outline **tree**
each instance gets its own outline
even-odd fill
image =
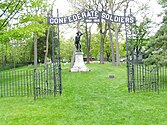
[[[161,26],[154,36],[152,37],[150,41],[147,45],[146,53],[148,57],[145,61],[146,63],[151,64],[155,64],[166,65],[167,67],[167,55],[166,57],[167,53],[167,9],[165,5],[167,4],[167,2],[164,0],[160,0],[160,2],[164,7],[165,11],[164,12],[163,20],[162,21]]]
[[[11,43],[12,40],[16,40],[16,41],[21,43],[24,41],[26,42],[31,41],[31,43],[32,43],[34,39],[34,42],[36,46],[35,48],[34,46],[36,53],[37,47],[37,41],[40,37],[45,36],[45,32],[47,28],[46,22],[47,12],[50,11],[51,7],[51,4],[47,1],[49,0],[11,0],[10,2],[4,1],[3,2],[2,6],[0,6],[0,9],[3,13],[0,15],[3,17],[1,21],[0,19],[0,22],[2,29],[0,33],[0,41],[2,44],[7,42]],[[36,61],[34,62],[37,62],[37,53],[36,55],[35,59]],[[20,45],[21,48],[23,44],[17,44]],[[30,56],[35,55],[29,53]],[[31,44],[29,44],[29,45],[33,45]],[[27,51],[26,48],[25,51]]]
[[[61,56],[63,60],[63,61],[67,62],[65,61],[70,62],[71,60],[71,55],[73,54],[74,44],[73,38],[71,38],[67,40],[61,40],[61,55],[63,56]]]
[[[149,38],[149,32],[150,34],[149,29],[151,28],[150,25],[152,23],[150,19],[146,17],[143,21],[138,24],[132,25],[131,29],[129,30],[132,30],[133,34],[133,38],[131,41],[131,39],[127,42],[131,42],[130,43],[128,48],[130,49],[130,54],[132,54],[132,49],[133,47],[133,51],[136,53],[134,53],[137,61],[138,59],[138,57],[143,55],[143,54],[145,50],[147,42],[148,44]]]
[[[116,63],[115,58],[115,53],[114,48],[113,37],[111,28],[111,24],[109,22],[108,24],[109,30],[110,44],[111,51],[112,55],[112,65],[115,66],[115,61]]]
[[[167,29],[167,20],[166,22],[167,16],[167,12],[165,12],[165,14],[162,25],[155,35],[153,36],[147,46],[146,53],[148,57],[146,60],[147,63],[152,64],[156,64],[167,65],[167,56],[166,58],[167,52],[167,33],[166,35]]]

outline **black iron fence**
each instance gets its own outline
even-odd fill
[[[19,71],[13,70],[9,71],[6,71],[0,72],[0,93],[1,97],[6,96],[20,96],[29,95],[33,95],[33,81],[34,75],[33,70],[21,70]]]
[[[55,66],[51,65],[45,69],[41,69],[35,70],[31,69],[27,70],[15,70],[1,71],[0,74],[0,95],[1,97],[10,96],[34,96],[34,100],[35,99],[42,97],[51,95],[54,96],[59,92],[61,91],[60,80],[58,75],[56,72],[59,72],[57,71],[55,72]]]
[[[47,96],[51,95],[56,96],[58,89],[57,85],[59,85],[58,78],[58,76],[56,76],[54,68],[56,67],[53,66],[51,66],[49,67],[44,70],[40,70],[34,71],[34,95],[35,99],[38,98]]]
[[[135,74],[134,80],[135,80],[133,84],[135,84],[135,89],[138,90],[158,91],[163,89],[167,89],[167,67],[163,66],[155,65],[152,65],[138,64],[134,66],[134,70]]]

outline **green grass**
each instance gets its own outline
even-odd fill
[[[124,65],[120,67],[113,67],[109,62],[103,65],[99,64],[91,64],[87,65],[91,70],[91,72],[85,72],[73,73],[69,72],[69,65],[62,66],[63,90],[62,96],[57,95],[57,98],[52,97],[44,98],[34,101],[32,97],[4,97],[0,98],[0,125],[167,125],[167,118],[166,120],[167,112],[167,91],[160,91],[160,95],[155,92],[137,92],[136,94],[127,92],[126,66]],[[116,78],[112,79],[108,78],[109,74],[114,74]]]

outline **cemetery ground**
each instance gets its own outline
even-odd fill
[[[83,72],[73,73],[69,72],[69,65],[62,65],[62,69],[63,91],[62,96],[57,95],[56,97],[45,97],[34,101],[32,97],[22,96],[24,97],[0,97],[0,125],[167,125],[167,118],[166,120],[167,113],[167,91],[161,89],[160,93],[151,91],[139,91],[136,93],[128,93],[127,86],[126,66],[124,63],[122,66],[118,67],[111,66],[111,63],[106,63],[104,64],[91,64],[87,65],[91,70],[91,72]],[[108,76],[114,74],[116,78],[108,78]],[[24,69],[28,69],[30,67],[23,67],[16,70]]]

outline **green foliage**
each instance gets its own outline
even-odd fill
[[[99,33],[95,33],[91,35],[90,48],[90,55],[91,57],[95,57],[96,60],[99,60],[100,52],[100,47],[101,35]],[[105,60],[110,61],[111,61],[111,53],[112,55],[110,44],[110,40],[108,35],[107,35],[104,41],[104,52],[105,52],[104,54]],[[125,57],[126,53],[125,44],[125,42],[123,42],[123,39],[120,43],[119,47],[120,51],[120,54],[121,58]],[[87,51],[86,44],[86,36],[83,36],[81,41],[82,45],[82,49],[85,54],[86,54],[86,49]],[[114,49],[116,52],[116,43],[114,40]]]
[[[149,30],[151,22],[152,21],[148,18],[145,18],[141,23],[137,25],[137,24],[132,26],[132,29],[134,33],[133,36],[134,34],[134,39],[131,41],[129,42],[131,43],[129,47],[130,48],[131,48],[133,44],[134,47],[134,50],[137,55],[138,55],[144,51],[147,43],[148,43],[149,39],[148,33],[149,35]]]
[[[166,35],[167,31],[167,20],[166,22],[167,15],[167,11],[165,11],[165,16],[164,14],[163,22],[160,28],[157,32],[152,38],[148,44],[147,46],[146,53],[148,57],[146,60],[147,63],[157,64],[166,65],[167,67],[167,55],[166,57],[167,53],[167,33]]]
[[[66,61],[65,62],[67,61],[70,62],[71,60],[72,55],[74,50],[74,41],[72,37],[71,39],[65,40],[61,39],[60,43],[61,53],[61,57],[62,61]]]
[[[95,57],[96,59],[100,59],[99,58],[100,53],[99,55],[100,52],[100,41],[101,37],[100,34],[92,34],[92,37],[90,43],[91,47],[90,45],[90,56]],[[86,47],[86,41],[84,46]],[[86,50],[86,48],[84,49]],[[86,52],[87,51],[85,51],[85,52]]]
[[[167,5],[167,1],[165,0],[159,0],[159,3],[163,5]]]
[[[19,0],[13,0],[11,1],[3,1],[2,5],[0,5],[0,11],[5,11],[5,13],[1,16],[4,17],[0,21],[0,26],[3,22],[3,20],[7,20],[8,24],[9,25],[4,26],[0,32],[0,43],[5,45],[8,47],[2,47],[2,49],[0,49],[0,51],[4,50],[4,53],[0,52],[0,53],[4,54],[6,63],[10,63],[14,61],[15,63],[20,62],[27,62],[32,61],[33,55],[33,46],[34,34],[38,34],[36,35],[41,43],[40,39],[43,39],[42,42],[44,44],[46,40],[46,37],[42,38],[45,36],[45,33],[48,27],[46,21],[47,13],[50,9],[51,8],[51,4],[50,2],[49,4],[47,0]],[[17,14],[13,16],[12,11],[16,11],[17,10],[13,10],[18,3],[18,8],[21,7],[17,12]],[[11,20],[8,19],[8,15],[11,15]],[[12,44],[14,40],[18,44]],[[42,46],[44,45],[40,44],[38,44]],[[37,46],[40,48],[42,47]],[[40,51],[43,52],[44,50]],[[0,56],[3,56],[4,55],[0,55]]]

